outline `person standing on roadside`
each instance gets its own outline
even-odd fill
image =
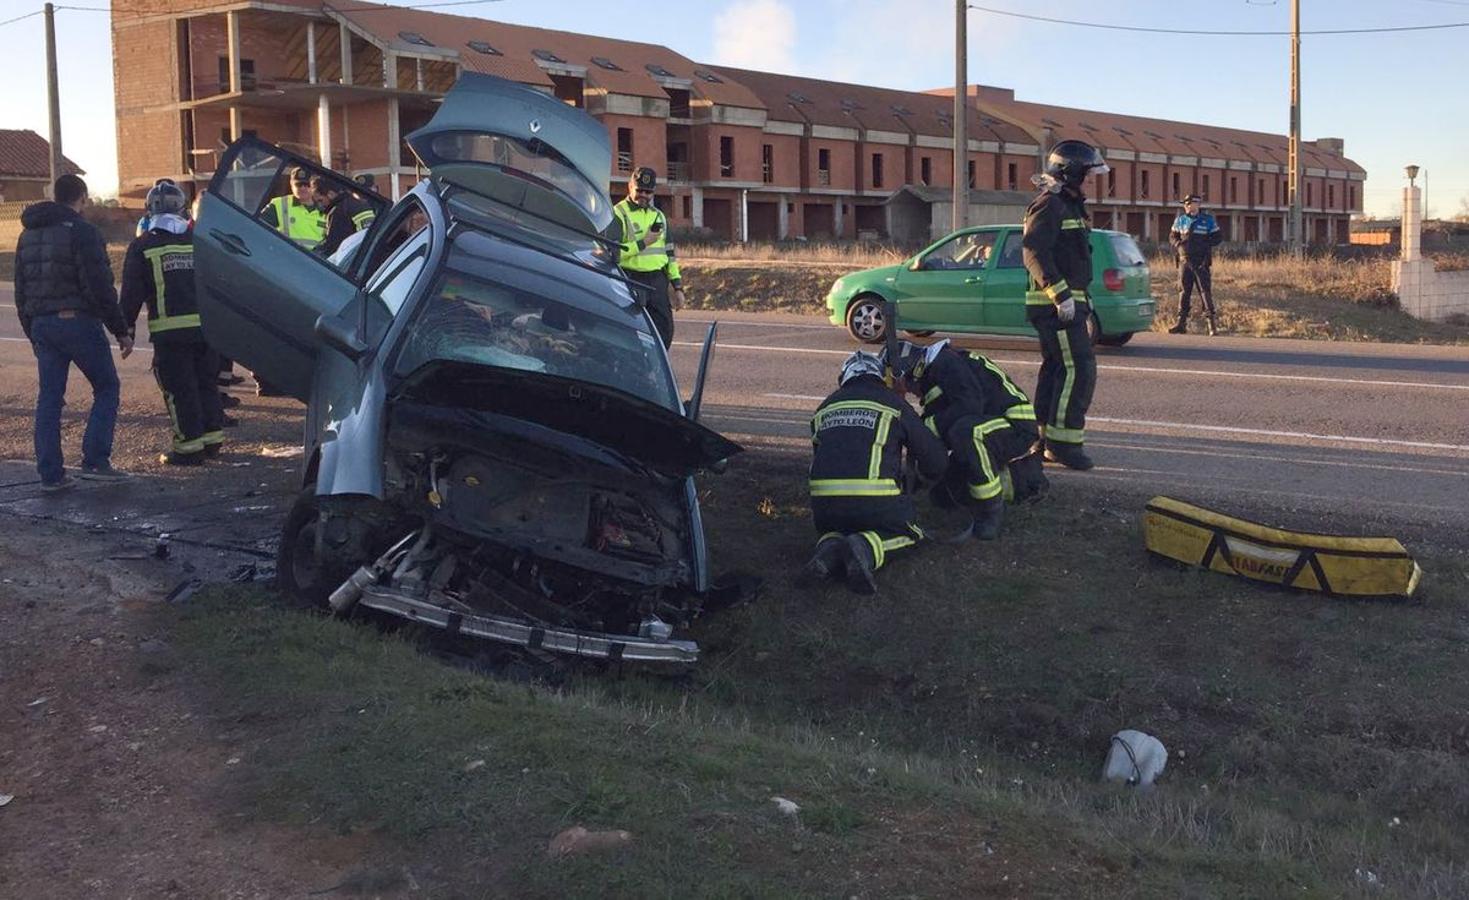
[[[620,243],[619,266],[629,279],[647,288],[646,309],[665,347],[671,346],[674,332],[673,309],[685,305],[681,276],[674,249],[667,242],[667,224],[665,215],[653,204],[656,174],[652,168],[638,167],[629,180],[627,197],[612,208],[619,227],[617,239]]]
[[[89,201],[86,183],[74,173],[60,176],[53,186],[53,200],[31,204],[22,213],[23,231],[17,243],[14,281],[16,310],[37,359],[39,383],[34,424],[34,444],[42,491],[53,492],[76,486],[66,473],[62,453],[60,421],[70,367],[74,363],[91,384],[93,400],[83,441],[80,478],[115,482],[128,476],[110,465],[121,386],[105,333],[112,332],[124,360],[131,354],[134,344],[121,314],[110,263],[101,233],[80,214]]]
[[[1046,459],[1080,471],[1094,467],[1084,449],[1086,416],[1093,396],[1097,369],[1087,325],[1091,312],[1088,290],[1093,274],[1088,214],[1082,189],[1089,177],[1110,171],[1099,150],[1081,140],[1064,140],[1049,152],[1046,171],[1035,179],[1041,191],[1028,208],[1023,225],[1022,256],[1032,289],[1026,293],[1026,316],[1040,339],[1042,356],[1034,403]]]
[[[1197,285],[1201,298],[1209,336],[1217,334],[1216,312],[1212,294],[1211,268],[1213,248],[1223,241],[1223,235],[1214,217],[1201,209],[1201,197],[1191,194],[1182,200],[1184,211],[1177,216],[1170,232],[1170,242],[1178,256],[1180,275],[1179,316],[1175,325],[1168,330],[1174,334],[1186,333],[1193,289]]]

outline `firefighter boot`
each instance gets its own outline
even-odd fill
[[[1003,496],[998,496],[978,502],[975,510],[974,525],[974,536],[981,540],[990,541],[998,539],[1002,527],[1005,509],[1005,502]]]
[[[1080,444],[1069,444],[1053,442],[1048,442],[1045,451],[1045,461],[1060,463],[1068,468],[1085,471],[1093,468],[1094,464]]]
[[[1207,332],[1209,336],[1215,336],[1217,333],[1217,322],[1214,315],[1210,314],[1207,318]]]
[[[805,565],[795,581],[799,587],[808,588],[828,579],[843,575],[846,544],[842,536],[828,536],[819,541],[815,553]]]
[[[1183,334],[1187,333],[1187,318],[1181,315],[1180,316],[1177,323],[1167,330],[1169,334]]]
[[[853,534],[846,537],[846,564],[845,569],[846,583],[849,589],[856,593],[869,596],[876,594],[877,588],[874,575],[876,561],[873,550],[866,537],[860,534]]]

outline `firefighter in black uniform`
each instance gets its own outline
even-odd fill
[[[813,458],[809,475],[814,523],[820,536],[815,553],[802,574],[803,583],[844,574],[849,588],[868,595],[876,591],[874,575],[892,551],[916,545],[925,536],[915,523],[913,499],[905,489],[904,450],[919,478],[930,483],[942,477],[948,458],[942,442],[928,431],[908,403],[885,384],[881,360],[875,355],[858,351],[843,362],[838,389],[819,406],[812,418]]]
[[[173,430],[172,446],[159,461],[174,465],[197,465],[207,455],[217,454],[223,441],[223,411],[217,383],[219,360],[203,338],[195,291],[192,229],[184,213],[188,203],[183,192],[175,184],[159,184],[152,187],[146,198],[149,229],[131,243],[125,257],[120,296],[123,318],[132,334],[140,310],[146,305],[149,335],[153,350],[153,373],[161,388]]]
[[[1042,189],[1025,214],[1022,244],[1024,264],[1030,276],[1031,290],[1026,294],[1027,318],[1039,335],[1043,359],[1038,378],[1035,401],[1046,459],[1077,469],[1089,469],[1094,465],[1084,451],[1085,419],[1095,388],[1096,364],[1086,325],[1091,314],[1087,292],[1092,276],[1090,229],[1082,187],[1088,177],[1110,171],[1099,151],[1083,141],[1068,140],[1057,143],[1048,156],[1046,172],[1037,179]]]
[[[375,210],[353,192],[339,183],[320,175],[312,176],[311,183],[318,208],[325,214],[325,236],[315,250],[320,255],[330,257],[347,237],[356,232],[365,230],[371,226],[376,216]]]
[[[893,369],[902,380],[900,387],[922,397],[924,425],[943,439],[952,456],[946,477],[930,494],[936,505],[946,509],[962,504],[974,511],[974,534],[986,541],[999,537],[1006,501],[1019,502],[1045,495],[1048,486],[1035,445],[1038,438],[1034,408],[1028,397],[995,362],[976,352],[959,350],[945,340],[923,348],[901,341]]]

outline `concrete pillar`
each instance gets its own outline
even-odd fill
[[[1143,238],[1150,241],[1153,237],[1154,225],[1154,214],[1150,211],[1145,209],[1143,217],[1144,228],[1143,229]]]
[[[835,198],[833,202],[833,222],[834,238],[841,239],[844,233],[844,202],[842,198]]]
[[[1404,189],[1403,204],[1401,248],[1401,259],[1405,261],[1413,261],[1421,258],[1422,198],[1422,191],[1414,185]]]
[[[319,98],[317,117],[318,145],[320,159],[322,166],[328,169],[332,168],[331,119],[331,107],[327,96],[323,93]]]
[[[344,22],[339,27],[339,34],[341,57],[341,83],[345,85],[351,85],[353,81],[351,45],[352,33]]]
[[[227,33],[229,80],[229,91],[233,94],[242,91],[240,62],[241,56],[241,41],[239,11],[231,11],[226,14],[227,18]],[[239,140],[242,133],[241,111],[237,105],[232,105],[229,110],[229,122],[231,141]]]
[[[704,197],[702,188],[694,186],[691,190],[691,208],[692,214],[691,219],[691,223],[694,228],[704,228],[703,201]]]
[[[777,235],[779,240],[786,240],[789,236],[789,201],[783,196],[778,199],[778,226]]]
[[[306,28],[307,46],[308,83],[315,84],[318,79],[315,33],[315,22],[308,21]]]
[[[399,98],[393,97],[388,100],[389,109],[388,124],[388,172],[390,184],[390,198],[396,203],[400,198],[401,193],[399,181],[400,160],[401,156],[400,119]]]

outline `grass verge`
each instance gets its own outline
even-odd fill
[[[1106,496],[1074,493],[1016,513],[998,545],[933,546],[883,572],[880,596],[861,600],[834,588],[801,593],[788,581],[813,539],[797,466],[761,459],[706,484],[704,499],[716,561],[766,572],[768,587],[758,603],[707,617],[697,629],[706,659],[683,680],[631,671],[576,678],[559,690],[498,681],[452,669],[416,651],[412,638],[289,611],[257,594],[228,588],[178,615],[174,631],[203,704],[226,720],[253,722],[257,740],[231,787],[252,815],[380,833],[464,895],[575,896],[1350,896],[1462,896],[1469,891],[1469,836],[1461,826],[1469,812],[1469,565],[1462,552],[1429,548],[1424,596],[1411,604],[1351,603],[1278,592],[1146,560],[1139,548],[1135,510],[1118,510]],[[1158,734],[1173,754],[1162,784],[1151,796],[1095,783],[1109,734],[1126,726]],[[570,824],[632,830],[634,843],[610,855],[551,862],[543,857],[548,837]],[[803,806],[796,820],[777,812],[772,795]]]

